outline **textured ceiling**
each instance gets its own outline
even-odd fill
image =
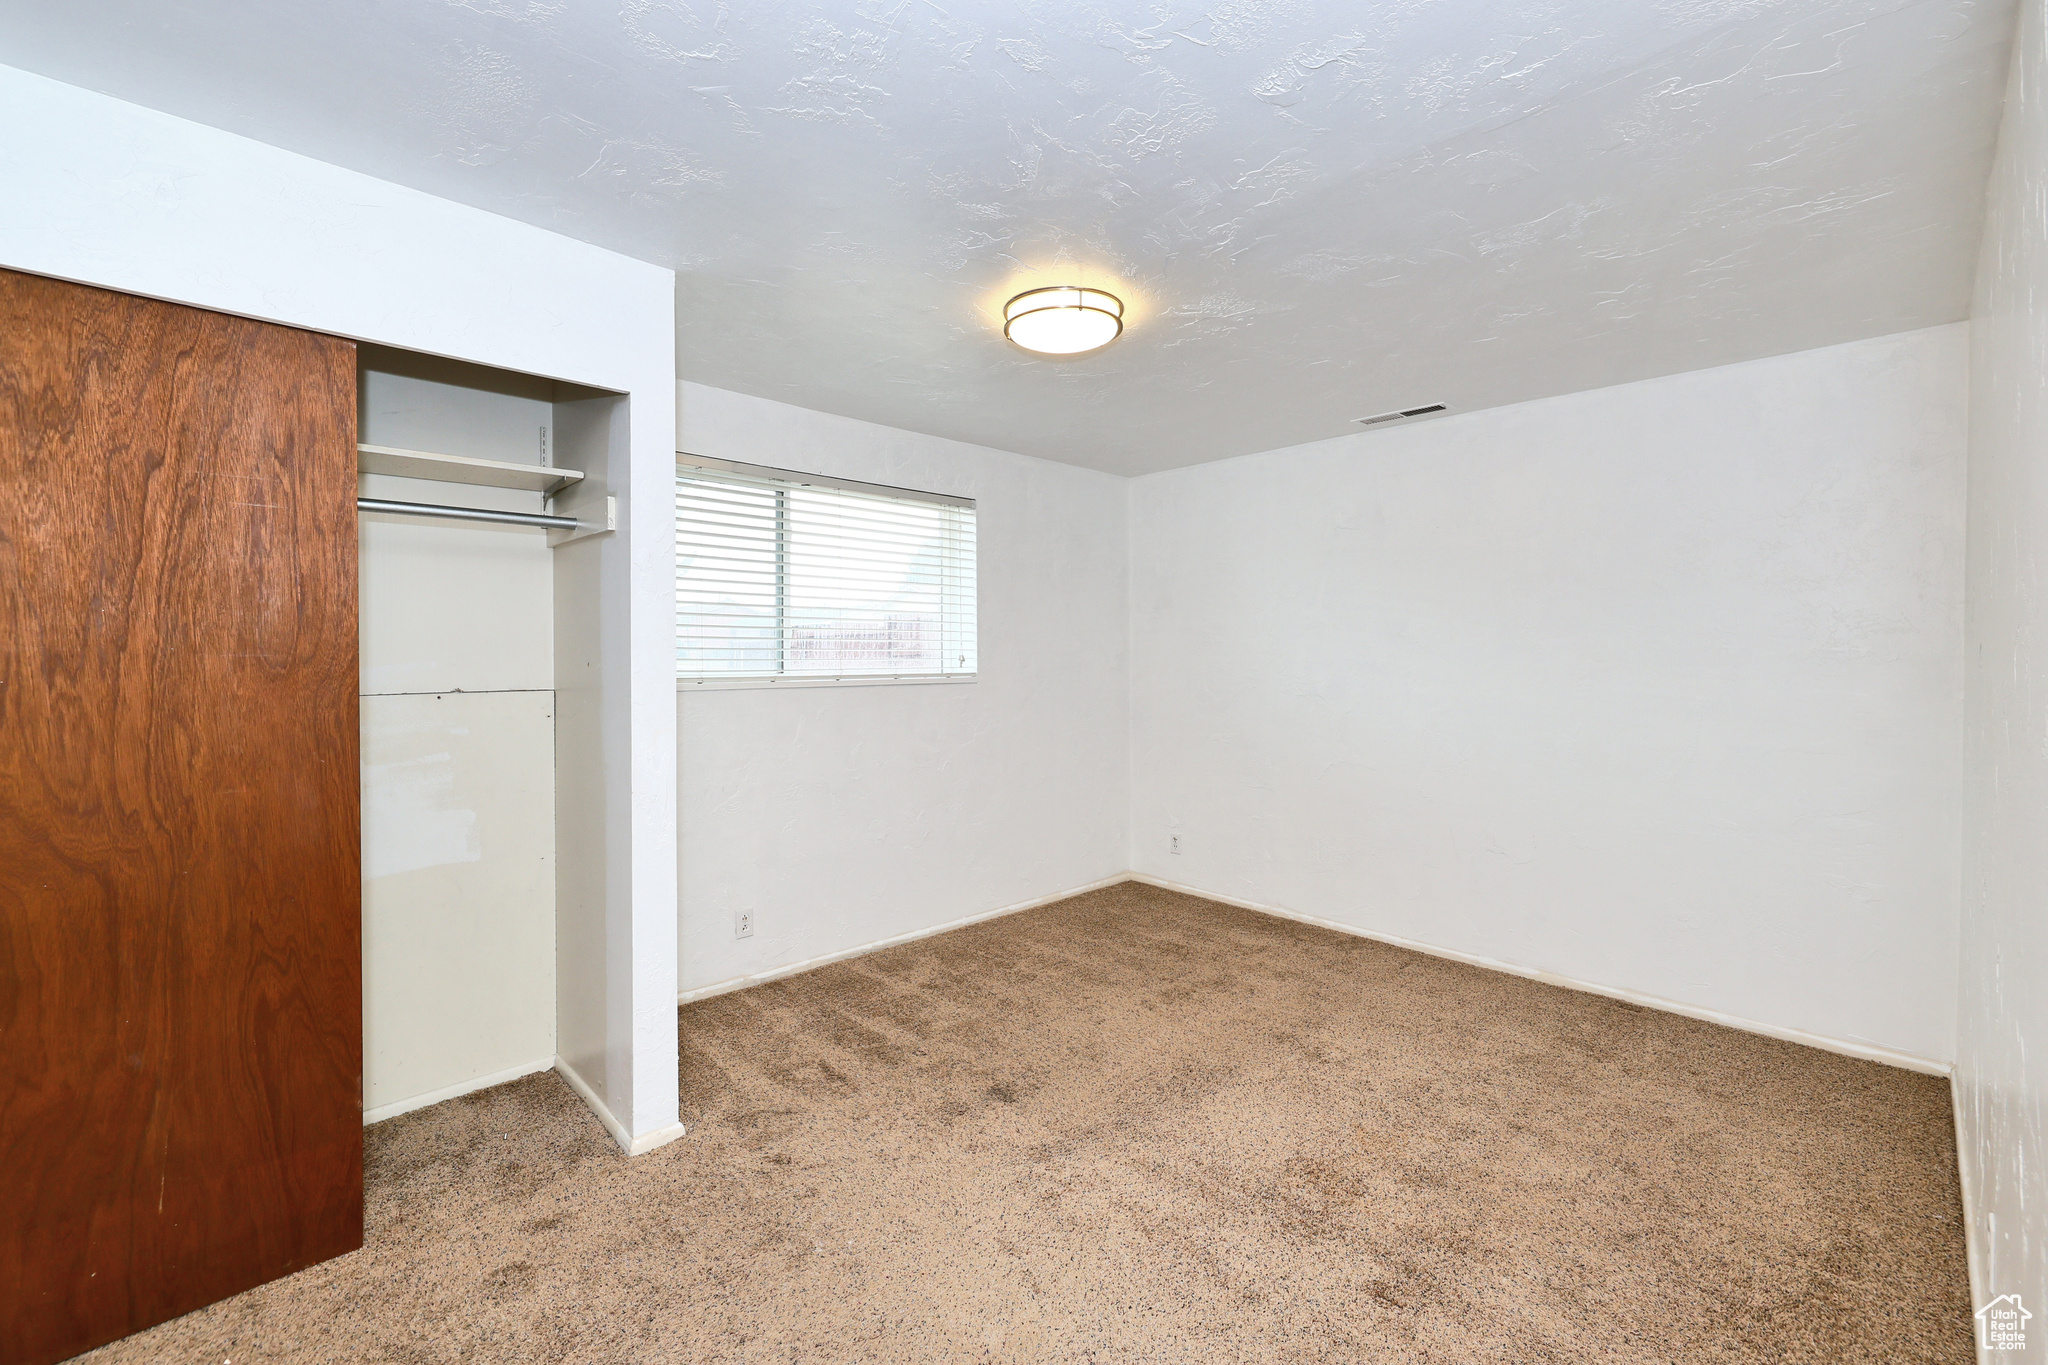
[[[1964,317],[2012,17],[2011,0],[916,0],[810,3],[763,0],[186,0],[19,0],[0,7],[0,60],[608,246],[679,270],[679,368],[686,379],[1117,472],[1143,472],[1356,431],[1350,418],[1436,401],[1467,410],[1950,321]],[[1106,352],[1065,362],[1028,358],[999,339],[1000,304],[1023,287],[1076,281],[1116,289],[1129,303],[1126,335]]]

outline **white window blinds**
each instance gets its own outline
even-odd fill
[[[676,509],[678,676],[699,681],[792,678],[916,678],[969,675],[976,671],[976,576],[974,501],[684,456],[677,462]]]

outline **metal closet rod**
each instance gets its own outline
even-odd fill
[[[533,513],[415,503],[358,496],[356,503],[358,511],[400,514],[539,527],[574,532],[580,526],[575,518]]]

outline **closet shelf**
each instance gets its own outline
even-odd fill
[[[535,465],[363,444],[358,445],[359,472],[533,491],[551,495],[583,479],[581,471]]]

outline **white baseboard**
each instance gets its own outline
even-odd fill
[[[642,1155],[685,1135],[684,1125],[677,1123],[633,1139],[583,1078],[561,1057],[551,1056],[364,1111],[365,1126],[465,1095],[552,1069],[560,1073],[629,1156]]]
[[[636,1157],[653,1151],[679,1139],[686,1135],[686,1125],[677,1122],[633,1139],[624,1149],[628,1157]]]
[[[1207,891],[1133,871],[1130,880],[1403,948],[1433,956],[1626,1002],[1653,1009],[1926,1074],[1949,1076],[1950,1063],[1885,1047],[1840,1040],[1799,1030],[1767,1024],[1630,990],[1575,979],[1553,973],[1363,929],[1318,917]]]
[[[1982,1259],[1984,1251],[1978,1218],[1977,1192],[1979,1188],[1975,1171],[1975,1149],[1965,1140],[1969,1135],[1962,1118],[1963,1086],[1952,1083],[1951,1090],[1953,1120],[1957,1146],[1958,1171],[1966,1248],[1966,1268],[1973,1308],[1985,1305],[1991,1296],[1985,1281],[1985,1270]],[[1973,1331],[1973,1338],[1978,1344],[1978,1359],[1983,1362],[1990,1362],[1994,1355],[1982,1343],[1982,1332]]]
[[[679,1005],[763,984],[885,949],[1126,882],[1134,881],[1451,960],[1844,1055],[1931,1075],[1948,1076],[1952,1068],[1948,1062],[1886,1047],[1850,1041],[1764,1023],[1623,988],[1609,986],[1364,929],[1270,905],[1207,891],[1143,873],[1128,872],[1019,903],[830,954],[680,992]],[[585,1090],[586,1100],[604,1117],[603,1107]]]
[[[640,1156],[685,1136],[686,1126],[679,1122],[636,1137],[630,1134],[594,1090],[566,1059],[558,1057],[551,1062],[553,1067],[588,1106],[628,1157]]]
[[[556,1059],[550,1056],[369,1109],[364,1112],[363,1121],[366,1126],[467,1094],[522,1078],[549,1069],[555,1065]]]
[[[903,944],[934,936],[974,924],[1035,908],[1088,892],[1120,884],[1133,879],[1132,873],[1119,873],[1110,877],[1015,904],[848,949],[681,992],[678,997],[679,1005],[763,984]]]

